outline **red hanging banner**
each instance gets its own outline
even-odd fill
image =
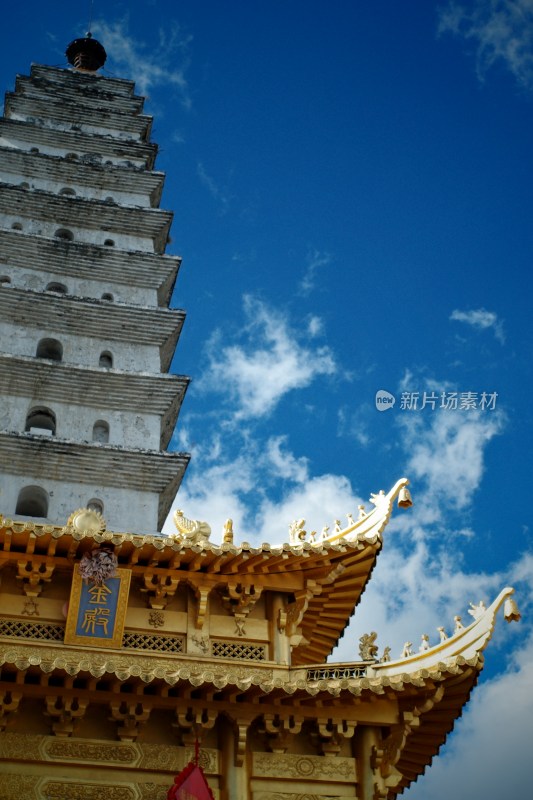
[[[213,795],[200,766],[191,762],[184,769],[174,780],[174,784],[169,790],[167,796],[167,800],[215,800]]]

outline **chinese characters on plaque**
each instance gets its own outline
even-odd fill
[[[115,575],[98,584],[92,581],[85,582],[76,568],[74,572],[65,635],[65,643],[70,644],[119,648],[121,647],[124,628],[131,572],[126,569],[117,569]]]

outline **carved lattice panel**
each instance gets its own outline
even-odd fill
[[[64,638],[64,625],[41,621],[42,622],[11,619],[4,618],[0,620],[0,636],[12,636],[18,638],[62,642]]]
[[[179,654],[184,652],[184,642],[182,638],[173,636],[126,631],[123,637],[122,647],[127,648],[168,653]]]
[[[215,657],[250,660],[255,661],[263,661],[267,660],[267,656],[266,645],[242,642],[236,642],[217,640],[212,641],[212,655]]]

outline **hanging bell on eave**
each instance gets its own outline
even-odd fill
[[[507,622],[515,621],[519,621],[521,617],[516,601],[512,597],[508,597],[505,602],[504,607],[504,615]]]
[[[413,503],[411,495],[407,486],[403,486],[400,490],[398,497],[398,507],[403,508],[407,508],[412,507]]]

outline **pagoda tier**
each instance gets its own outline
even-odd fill
[[[25,484],[15,476],[22,476],[41,483],[48,481],[55,487],[61,485],[71,508],[88,505],[95,492],[106,508],[110,518],[123,518],[125,527],[137,527],[136,516],[141,506],[156,514],[153,527],[159,529],[163,526],[189,461],[189,454],[177,452],[164,452],[139,448],[133,449],[98,442],[78,441],[23,432],[0,431],[0,459],[3,465],[3,476],[10,476],[3,491],[3,507],[9,506]],[[121,502],[118,493],[111,489],[120,490]]]
[[[49,336],[65,334],[69,336],[78,329],[78,336],[110,346],[111,342],[145,345],[153,349],[153,370],[157,371],[156,354],[160,356],[161,369],[167,371],[185,319],[184,311],[165,309],[153,306],[134,306],[123,303],[64,295],[52,291],[39,292],[28,289],[13,288],[4,288],[0,294],[0,331],[7,330],[6,324],[21,330],[20,340],[15,346],[26,344],[26,352],[19,354],[34,355],[38,336],[31,337],[32,329],[36,329]],[[94,344],[92,363],[98,363],[99,348]]]
[[[5,229],[21,223],[21,230],[34,234],[53,236],[57,228],[68,228],[72,233],[74,239],[86,240],[91,243],[104,245],[111,235],[116,234],[119,238],[116,244],[120,247],[120,239],[124,241],[126,248],[164,253],[172,220],[172,213],[158,209],[130,207],[104,201],[65,196],[39,190],[30,191],[23,187],[0,183],[0,222]]]
[[[25,274],[29,272],[42,276],[38,284],[44,289],[46,285],[46,275],[59,277],[68,276],[80,281],[95,281],[95,291],[103,285],[114,285],[120,293],[127,287],[132,301],[141,304],[151,297],[151,305],[168,306],[181,261],[178,257],[152,254],[136,251],[125,251],[114,248],[78,242],[70,242],[27,234],[22,237],[18,231],[0,230],[0,277],[10,275],[16,271]],[[18,283],[13,276],[12,283],[15,287]],[[151,290],[150,295],[144,290]]]
[[[15,83],[15,96],[26,99],[31,98],[46,100],[59,94],[63,105],[74,104],[98,111],[107,112],[110,104],[115,111],[137,116],[143,112],[144,98],[134,94],[135,85],[132,81],[106,78],[77,71],[68,72],[52,67],[33,65],[30,76],[17,75]]]
[[[22,81],[26,84],[30,83],[37,89],[45,90],[47,94],[68,93],[74,90],[78,95],[83,94],[87,99],[92,98],[101,106],[123,102],[127,104],[132,101],[134,105],[128,107],[134,111],[143,109],[144,97],[134,95],[135,85],[134,81],[122,78],[104,77],[100,75],[76,70],[68,70],[47,65],[31,64],[30,80],[25,76],[17,75],[15,84],[17,88]],[[122,110],[127,109],[127,105]]]
[[[1,118],[0,123],[0,144],[7,148],[19,148],[24,151],[36,154],[40,152],[55,155],[68,156],[70,160],[80,159],[76,163],[99,164],[109,161],[108,166],[115,165],[152,170],[157,152],[157,147],[155,143],[130,140],[119,141],[100,133],[84,134],[77,131],[63,131],[43,128],[39,129],[39,147],[36,146],[35,135],[35,127],[31,122]]]
[[[143,415],[151,415],[157,418],[157,428],[160,433],[160,448],[165,449],[169,444],[189,381],[187,376],[151,373],[132,373],[124,370],[110,369],[104,371],[97,367],[60,364],[50,360],[0,353],[0,379],[5,397],[19,398],[28,396],[28,386],[34,387],[33,402],[37,404],[46,400],[64,404],[67,397],[68,404],[86,409],[85,415],[90,408],[98,408],[128,412],[136,412],[142,407]]]
[[[99,164],[85,164],[73,159],[69,160],[54,155],[40,154],[33,154],[7,147],[0,147],[0,181],[7,183],[15,182],[21,184],[21,178],[28,182],[28,188],[68,193],[70,184],[76,184],[81,190],[85,199],[98,199],[106,201],[121,200],[128,205],[137,205],[157,208],[160,202],[164,179],[164,173],[141,169],[125,171],[125,167]]]
[[[82,132],[105,134],[120,139],[132,138],[142,142],[149,139],[152,121],[151,117],[129,112],[115,110],[113,98],[106,108],[102,108],[102,101],[90,101],[82,92],[78,92],[76,97],[64,101],[62,96],[58,97],[51,92],[34,96],[27,94],[23,96],[7,92],[5,96],[5,117],[13,119],[46,119],[49,127],[70,130],[75,126]]]
[[[451,731],[478,678],[499,607],[509,604],[513,589],[505,589],[489,608],[481,607],[473,623],[420,653],[390,661],[373,658],[345,663],[323,663],[332,643],[342,634],[381,548],[381,535],[343,534],[336,540],[274,546],[207,542],[201,524],[190,521],[191,534],[168,539],[77,528],[76,514],[64,528],[0,519],[0,565],[3,573],[0,627],[0,683],[6,800],[18,800],[22,777],[29,775],[25,796],[34,800],[40,791],[67,797],[68,786],[87,784],[86,766],[99,765],[89,784],[95,795],[113,788],[119,798],[164,798],[175,774],[192,758],[195,738],[200,739],[200,761],[216,800],[264,800],[271,798],[327,797],[336,800],[392,800],[423,773]],[[117,646],[91,645],[91,636],[69,640],[80,582],[77,564],[99,545],[114,549],[121,577],[130,588],[122,638]],[[343,607],[330,601],[338,593],[343,597],[351,581],[353,601]],[[373,523],[385,526],[389,512],[382,506]],[[317,646],[305,642],[304,630],[317,637]],[[61,610],[71,594],[66,624]],[[517,618],[517,611],[506,607],[507,619]],[[307,657],[320,653],[320,661],[309,663]]]

